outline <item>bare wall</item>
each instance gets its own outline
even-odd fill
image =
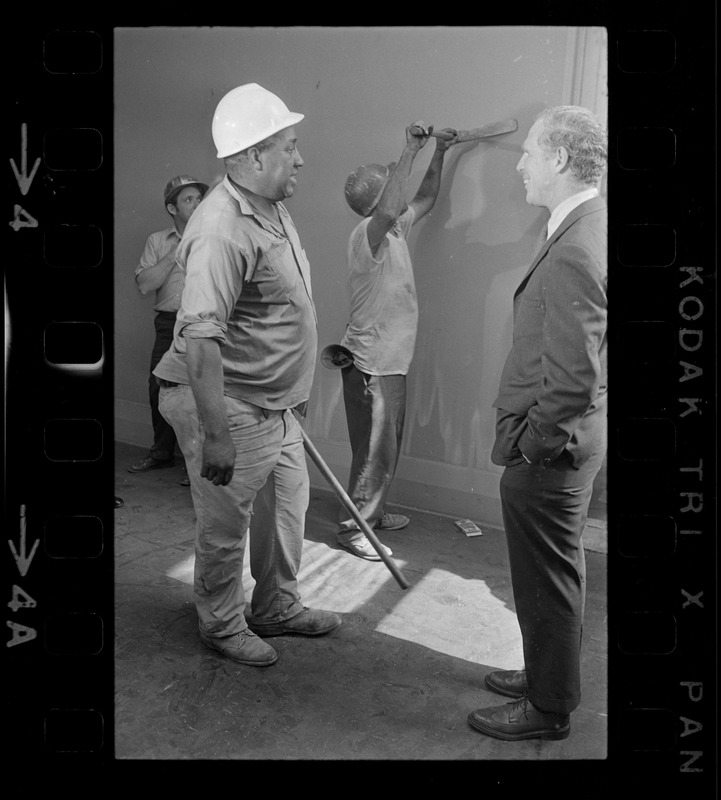
[[[147,398],[147,369],[153,338],[152,298],[140,296],[132,275],[148,234],[171,224],[162,204],[162,190],[169,177],[184,172],[212,184],[222,176],[222,163],[216,159],[209,127],[216,103],[231,87],[255,81],[281,96],[291,109],[307,116],[296,128],[304,163],[295,196],[287,202],[312,265],[320,347],[340,340],[347,320],[346,242],[357,219],[344,203],[342,186],[348,173],[363,162],[396,160],[403,146],[405,125],[419,119],[439,127],[469,128],[511,117],[519,120],[518,132],[480,143],[457,146],[447,155],[441,192],[434,211],[414,228],[410,241],[419,297],[420,319],[416,355],[409,374],[409,395],[404,449],[391,498],[396,503],[472,518],[491,525],[500,525],[498,490],[499,469],[489,462],[494,416],[492,405],[510,338],[512,293],[524,274],[545,213],[525,204],[523,188],[515,172],[522,141],[535,114],[544,106],[572,102],[586,104],[605,117],[605,30],[558,27],[424,28],[177,28],[117,29],[115,39],[115,167],[116,439],[146,446],[152,441]],[[338,477],[345,481],[350,460],[339,374],[318,364],[306,429]],[[432,153],[432,143],[416,159],[410,190],[416,190]],[[312,467],[313,483],[325,483]]]

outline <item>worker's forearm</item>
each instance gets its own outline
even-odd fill
[[[205,431],[207,439],[215,440],[228,435],[229,431],[223,388],[223,373],[220,347],[217,341],[210,339],[196,339],[188,338],[187,343],[187,363],[190,383],[198,410],[199,417]]]
[[[389,218],[396,219],[400,216],[407,202],[407,184],[413,162],[417,151],[406,146],[392,174],[388,180],[380,197],[376,211],[378,215]]]
[[[170,273],[175,263],[175,250],[162,258],[155,264],[143,270],[136,275],[136,281],[139,289],[142,294],[146,294],[161,287]]]
[[[433,203],[437,197],[440,187],[444,156],[445,150],[436,149],[432,157],[425,175],[418,190],[415,200],[429,200]]]

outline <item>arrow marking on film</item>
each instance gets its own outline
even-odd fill
[[[10,162],[22,195],[27,195],[41,160],[38,156],[36,160],[29,176],[27,174],[27,124],[22,122],[21,129],[21,166],[19,172],[14,159],[10,158]]]
[[[20,512],[20,537],[19,554],[12,540],[7,540],[21,576],[25,576],[39,544],[39,539],[35,540],[29,555],[30,556],[26,556],[26,518],[25,513],[26,507],[22,504]]]

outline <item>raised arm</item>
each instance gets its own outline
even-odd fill
[[[458,133],[453,129],[448,128],[435,132],[436,142],[435,150],[423,179],[416,195],[410,204],[415,212],[414,224],[432,209],[435,203],[440,186],[444,156],[447,149],[458,141]]]
[[[417,154],[427,142],[429,138],[429,132],[422,122],[418,121],[406,128],[406,142],[404,148],[395,168],[386,183],[367,228],[368,241],[373,253],[407,207],[407,185],[413,162]]]

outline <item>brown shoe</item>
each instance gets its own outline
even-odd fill
[[[567,738],[570,732],[570,714],[542,712],[533,706],[526,695],[519,700],[502,705],[475,710],[468,717],[468,722],[474,728],[489,736],[509,741],[524,740],[538,738],[548,740],[558,740]]]
[[[494,692],[508,697],[519,698],[523,697],[528,691],[528,684],[525,670],[519,670],[515,671],[507,670],[497,670],[487,674],[484,680],[487,687]]]
[[[316,636],[328,633],[340,626],[342,621],[341,617],[333,612],[305,608],[300,613],[287,620],[273,623],[256,623],[249,620],[249,625],[258,635],[265,637],[289,634]]]
[[[200,630],[200,639],[208,647],[241,664],[260,667],[274,664],[278,657],[276,651],[251,631],[247,629],[235,635],[224,637],[212,637]]]
[[[128,467],[128,471],[132,473],[143,472],[158,469],[167,468],[173,466],[174,462],[173,458],[164,460],[160,460],[147,456],[138,462]]]

